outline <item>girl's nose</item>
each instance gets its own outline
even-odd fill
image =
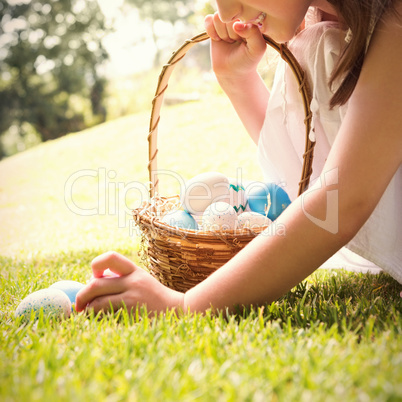
[[[239,6],[239,3],[235,0],[217,0],[218,13],[220,18],[222,22],[227,23],[231,22],[239,18],[241,10]]]

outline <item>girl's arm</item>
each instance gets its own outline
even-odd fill
[[[385,23],[379,25],[373,38],[356,88],[350,100],[347,114],[326,162],[321,178],[311,189],[290,205],[267,232],[253,241],[223,267],[197,286],[185,294],[185,307],[197,311],[203,311],[211,306],[220,308],[269,302],[278,298],[311,273],[341,247],[351,240],[369,217],[402,161],[402,77],[400,71],[402,60],[402,20],[395,21],[395,17],[388,16]]]
[[[224,266],[184,295],[166,288],[144,271],[125,258],[114,253],[104,254],[93,261],[94,280],[77,294],[76,307],[78,311],[89,307],[97,311],[110,309],[110,302],[115,308],[124,304],[129,308],[144,304],[148,305],[148,311],[163,311],[167,308],[182,308],[194,311],[204,311],[210,307],[231,309],[238,305],[258,304],[273,301],[288,291],[312,272],[356,234],[371,214],[402,161],[402,78],[400,72],[402,61],[402,18],[395,22],[395,17],[387,17],[386,23],[380,23],[374,35],[356,88],[350,100],[346,117],[329,155],[320,180],[306,193],[293,202],[276,221],[268,231],[255,239]],[[121,276],[115,279],[101,278],[106,267]],[[398,11],[402,14],[402,4]]]
[[[254,142],[258,143],[259,136],[264,120],[269,96],[269,92],[263,80],[257,72],[257,67],[266,50],[266,44],[257,26],[251,23],[245,24],[238,22],[225,23],[220,20],[218,13],[206,17],[205,24],[207,32],[211,38],[211,53],[212,67],[220,85],[227,95],[246,129]]]

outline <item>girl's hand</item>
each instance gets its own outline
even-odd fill
[[[255,72],[258,64],[262,58],[266,50],[266,44],[259,29],[255,24],[236,21],[225,23],[220,20],[218,13],[206,16],[205,21],[206,30],[211,39],[211,49],[212,67],[218,79],[229,79],[230,80],[247,77],[251,72]]]
[[[95,258],[92,262],[93,279],[76,295],[76,310],[79,311],[93,309],[96,313],[100,311],[109,311],[112,305],[114,311],[126,305],[128,311],[139,306],[146,305],[148,312],[162,312],[169,308],[183,308],[184,295],[166,287],[144,270],[138,267],[131,261],[118,253],[112,252],[108,252]],[[108,274],[109,269],[115,276]]]

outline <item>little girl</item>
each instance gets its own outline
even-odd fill
[[[277,236],[274,228],[261,234],[226,264],[201,283],[184,294],[166,288],[149,274],[121,255],[110,251],[94,259],[92,266],[94,278],[77,296],[76,309],[108,310],[111,304],[115,310],[125,304],[129,309],[146,303],[148,311],[165,311],[168,307],[202,312],[209,308],[230,310],[239,305],[257,305],[275,300],[309,275],[345,246],[379,266],[402,283],[402,77],[402,0],[217,0],[218,12],[205,18],[206,29],[212,40],[211,49],[213,68],[221,86],[228,96],[251,137],[258,146],[258,155],[266,180],[283,185],[294,201],[273,224],[286,229],[286,235]],[[271,95],[256,71],[266,48],[262,33],[281,43],[289,42],[290,48],[306,72],[313,96],[311,107],[313,115],[311,139],[316,142],[313,166],[314,175],[309,189],[298,198],[296,193],[300,173],[304,139],[303,112],[295,83],[287,66],[280,62]],[[116,274],[114,278],[102,277],[108,268]]]

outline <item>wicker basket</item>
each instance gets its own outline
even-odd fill
[[[186,230],[172,227],[160,221],[159,218],[169,211],[177,208],[180,204],[180,196],[163,197],[158,194],[157,161],[157,135],[163,96],[168,86],[168,81],[175,66],[185,55],[192,46],[209,38],[206,33],[201,33],[184,43],[171,57],[167,64],[163,66],[158,82],[155,96],[152,103],[152,107],[148,139],[149,145],[149,162],[148,166],[150,183],[150,199],[141,206],[133,211],[134,220],[141,232],[142,241],[140,253],[151,274],[168,287],[183,292],[191,288],[203,280],[229,260],[263,230],[240,229],[232,231],[219,232]],[[284,44],[278,44],[268,37],[265,37],[266,42],[280,53],[281,57],[286,61],[293,71],[299,85],[299,89],[305,112],[305,152],[303,156],[303,167],[299,184],[299,195],[303,192],[308,185],[312,170],[313,151],[315,143],[310,141],[309,137],[311,118],[310,103],[311,99],[304,73],[295,58]]]

